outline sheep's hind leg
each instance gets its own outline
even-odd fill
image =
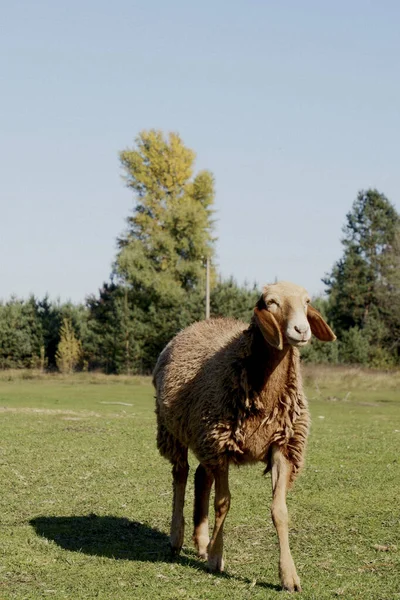
[[[296,591],[301,591],[300,580],[297,574],[293,559],[290,551],[288,533],[288,514],[286,502],[286,496],[291,473],[291,465],[281,453],[278,446],[274,445],[272,448],[271,456],[272,470],[271,468],[273,497],[271,509],[272,518],[278,535],[280,552],[279,569],[282,587],[286,590],[291,592]]]
[[[183,544],[184,536],[184,526],[185,526],[183,513],[186,485],[188,476],[189,468],[187,457],[188,452],[186,447],[184,448],[179,460],[173,464],[172,472],[173,478],[173,505],[171,525],[170,536],[170,541],[171,551],[174,555],[179,554]]]
[[[209,536],[208,519],[210,492],[214,479],[212,472],[200,463],[195,474],[194,510],[193,518],[194,522],[193,541],[197,550],[198,554],[200,558],[207,558],[207,549],[209,542]]]
[[[223,525],[230,506],[230,495],[228,477],[228,463],[224,466],[214,470],[215,482],[215,499],[214,503],[215,513],[215,522],[212,537],[208,547],[208,565],[210,570],[215,571],[222,572],[224,568],[223,553]]]

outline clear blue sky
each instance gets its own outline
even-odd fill
[[[186,144],[197,152],[197,167],[213,170],[217,186],[217,247],[219,270],[225,276],[233,275],[238,281],[265,283],[277,277],[305,285],[312,294],[324,290],[321,278],[341,255],[341,228],[359,188],[377,187],[400,209],[399,133],[400,129],[400,3],[396,1],[341,0],[335,1],[203,0],[199,2],[152,0],[15,1],[2,4],[0,32],[0,204],[0,297],[36,295],[78,301],[95,292],[109,276],[116,249],[115,240],[125,226],[125,219],[134,205],[132,196],[122,183],[117,151],[131,146],[140,129],[157,128],[179,132]]]

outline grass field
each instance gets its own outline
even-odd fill
[[[204,563],[196,557],[191,540],[191,508],[193,500],[193,481],[190,477],[187,496],[185,544],[180,559],[170,560],[168,544],[171,492],[170,465],[158,455],[155,445],[155,424],[153,393],[149,380],[82,375],[69,378],[1,373],[0,379],[0,476],[1,492],[0,599],[44,598],[93,599],[238,599],[288,597],[279,587],[277,539],[269,516],[270,476],[262,477],[262,465],[231,470],[232,505],[225,528],[226,574],[218,576],[208,573]],[[319,600],[336,598],[390,600],[400,599],[400,376],[341,369],[307,369],[305,379],[313,419],[306,466],[289,496],[291,548],[303,586],[302,598]]]

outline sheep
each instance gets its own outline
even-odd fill
[[[195,473],[194,525],[193,540],[199,556],[208,560],[210,571],[222,572],[224,568],[223,551],[223,526],[230,504],[228,473],[230,464],[239,465],[261,461],[266,464],[265,473],[271,472],[272,496],[271,513],[279,541],[279,570],[282,588],[289,591],[301,591],[300,581],[291,555],[288,538],[288,518],[286,494],[303,464],[310,419],[307,401],[303,393],[298,348],[307,344],[313,334],[322,341],[334,341],[336,336],[316,309],[311,306],[309,295],[305,289],[285,281],[265,286],[254,310],[250,325],[230,318],[218,318],[195,323],[177,334],[161,352],[153,373],[153,383],[156,391],[157,445],[160,453],[173,464],[173,505],[170,535],[170,545],[173,553],[179,553],[183,544],[184,532],[183,506],[188,472],[188,448],[192,451],[200,463]],[[209,497],[215,481],[215,522],[211,540],[208,531]]]

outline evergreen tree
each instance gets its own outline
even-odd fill
[[[15,297],[4,303],[0,302],[0,368],[4,369],[9,368],[26,368],[39,367],[41,362],[41,350],[44,344],[41,324],[38,314],[38,307],[35,299],[32,295],[27,301],[21,300]]]
[[[60,305],[52,303],[47,295],[42,300],[38,300],[38,316],[40,320],[43,333],[44,352],[47,362],[47,366],[51,369],[56,369],[56,353],[60,338],[60,330],[61,322]]]
[[[400,223],[398,222],[392,244],[385,249],[385,262],[386,266],[384,274],[378,287],[377,294],[379,309],[386,327],[386,346],[388,351],[396,356],[400,361]]]
[[[212,317],[216,317],[220,316],[236,318],[245,322],[249,322],[251,318],[254,308],[259,298],[261,291],[255,285],[251,288],[245,286],[239,286],[232,277],[226,280],[221,279],[214,287],[211,292],[210,299],[210,312]]]
[[[127,288],[111,283],[105,283],[100,291],[98,298],[91,296],[86,300],[89,312],[89,329],[88,342],[86,350],[89,363],[92,368],[99,368],[108,373],[127,373],[141,371],[141,364],[140,350],[138,338],[143,326],[138,321],[136,329],[134,323],[137,310],[132,304]]]
[[[344,248],[343,256],[334,266],[331,273],[323,280],[327,287],[330,302],[329,315],[336,333],[342,338],[341,351],[342,360],[349,362],[360,362],[361,355],[365,363],[385,366],[395,359],[393,352],[398,353],[398,340],[394,346],[392,337],[393,331],[398,331],[400,316],[399,312],[398,249],[399,216],[394,207],[384,195],[375,190],[359,191],[359,193],[347,218],[343,231],[345,236],[342,241]],[[369,343],[368,355],[365,353]],[[350,347],[355,349],[350,353]]]
[[[384,195],[375,190],[360,191],[351,211],[347,215],[347,222],[343,229],[344,237],[342,241],[344,248],[343,257],[335,264],[331,273],[323,280],[327,287],[327,291],[331,299],[331,316],[335,327],[339,330],[346,330],[353,326],[362,327],[366,322],[371,306],[378,306],[379,287],[385,279],[390,269],[390,250],[394,242],[399,221],[399,217],[394,207]]]
[[[196,292],[186,292],[184,303],[178,303],[167,294],[151,303],[145,293],[130,286],[118,285],[112,283],[103,285],[98,298],[92,295],[87,301],[89,312],[89,341],[85,347],[91,368],[100,368],[109,373],[151,373],[159,353],[178,330],[203,317],[203,309],[202,300]]]
[[[339,362],[339,343],[329,344],[323,342],[312,336],[310,342],[301,349],[301,357],[304,362],[315,364],[335,364]],[[316,297],[312,299],[312,306],[316,308],[321,314],[325,321],[329,323],[330,303],[330,299],[323,297]]]

